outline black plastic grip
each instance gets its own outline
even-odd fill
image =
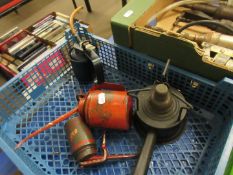
[[[154,146],[156,142],[156,134],[154,130],[152,130],[148,132],[142,149],[134,172],[134,175],[146,175],[148,170],[149,165],[153,151]]]
[[[104,72],[101,60],[99,56],[98,56],[94,50],[91,50],[90,52],[89,50],[87,55],[90,60],[91,61],[94,68],[95,74],[96,78],[95,76],[95,82],[97,79],[97,83],[99,84],[104,82]]]

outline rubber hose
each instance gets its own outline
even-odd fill
[[[80,42],[81,41],[80,37],[76,34],[76,31],[74,25],[74,18],[83,8],[83,6],[80,6],[77,8],[71,13],[69,23],[72,34],[77,37],[78,41]]]
[[[147,22],[147,24],[150,24],[151,22],[159,17],[165,13],[176,8],[180,6],[191,4],[204,3],[210,3],[215,1],[213,0],[185,0],[177,2],[176,2],[169,5],[164,8],[151,17]]]
[[[224,29],[231,33],[232,36],[233,34],[233,29],[232,29],[229,27],[217,21],[205,20],[198,20],[200,21],[195,21],[191,22],[186,25],[182,27],[177,30],[177,33],[180,33],[184,30],[192,26],[199,25],[207,25],[211,24],[211,25],[213,24],[223,28]]]

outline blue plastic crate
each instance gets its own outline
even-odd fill
[[[50,54],[34,66],[18,75],[6,84],[0,90],[0,111],[1,117],[0,140],[0,146],[23,173],[28,174],[90,174],[97,175],[112,174],[119,175],[132,174],[134,168],[137,160],[133,159],[109,161],[103,164],[83,169],[79,168],[77,164],[70,153],[70,148],[64,132],[64,122],[61,123],[25,143],[20,149],[14,150],[15,145],[28,134],[68,111],[77,105],[76,96],[80,91],[87,92],[91,85],[82,85],[75,79],[69,62],[67,62],[68,54],[68,49],[72,44],[73,38],[67,33],[69,41],[65,41]],[[194,110],[189,114],[187,126],[182,136],[174,142],[164,145],[155,145],[155,146],[148,174],[223,174],[233,143],[233,81],[226,78],[222,81],[217,83],[208,80],[170,65],[168,75],[169,83],[173,86],[181,90],[187,100],[195,106]],[[155,79],[159,79],[164,65],[165,64],[155,59],[145,56],[128,49],[115,45],[95,36],[90,35],[82,28],[77,26],[82,37],[91,41],[98,49],[99,54],[104,64],[105,76],[107,81],[122,84],[128,89],[132,89],[144,87],[152,83]],[[132,127],[128,132],[112,131],[107,131],[107,146],[111,154],[123,153],[137,153],[141,148],[143,141]],[[102,131],[99,129],[93,129],[94,136],[97,140],[98,146],[100,146]],[[49,67],[42,66],[46,62]],[[60,64],[64,65],[56,69]]]

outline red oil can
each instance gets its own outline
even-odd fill
[[[78,110],[80,114],[84,119],[87,124],[91,127],[98,127],[123,130],[128,130],[130,126],[131,122],[132,110],[132,100],[130,96],[128,96],[127,92],[123,86],[109,83],[104,83],[102,84],[93,86],[88,92],[85,96],[79,96],[79,101]]]

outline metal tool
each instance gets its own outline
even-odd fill
[[[216,32],[209,32],[211,33],[203,34],[199,34],[185,33],[181,33],[181,36],[185,38],[196,42],[200,44],[203,42],[207,42],[212,44],[224,47],[231,49],[233,49],[233,36],[221,34]]]
[[[132,158],[136,158],[137,156],[137,154],[121,154],[109,155],[106,144],[106,132],[104,132],[103,136],[102,147],[101,145],[102,149],[103,155],[96,155],[92,157],[85,161],[81,162],[80,163],[80,167],[84,167],[96,165],[104,162],[108,160],[125,159]]]
[[[160,82],[158,81],[152,86],[150,86],[144,89],[136,90],[129,91],[128,94],[136,98],[137,102],[137,110],[134,117],[134,123],[137,130],[139,132],[146,135],[145,141],[139,158],[134,172],[135,175],[142,175],[146,174],[153,151],[153,147],[155,143],[165,143],[173,140],[181,135],[184,129],[187,119],[187,112],[192,106],[187,102],[182,94],[176,89],[171,87],[166,81],[166,74],[170,60],[169,59],[164,69],[163,76],[165,81]],[[134,93],[138,93],[135,96]]]
[[[82,117],[88,126],[95,127],[110,128],[112,129],[125,130],[129,129],[130,125],[131,118],[132,112],[132,101],[131,97],[127,95],[127,92],[122,85],[118,85],[111,83],[104,83],[98,84],[93,86],[86,95],[77,95],[80,100],[79,105],[67,113],[59,117],[38,130],[32,133],[17,144],[15,148],[18,148],[29,139],[34,137],[40,133],[46,130],[70,117],[75,113],[80,112],[80,116]]]
[[[219,46],[212,44],[204,42],[201,45],[201,46],[205,52],[204,55],[207,56],[207,61],[215,65],[227,70],[233,71],[232,62],[233,55],[233,51],[232,49],[228,49],[224,47]]]

